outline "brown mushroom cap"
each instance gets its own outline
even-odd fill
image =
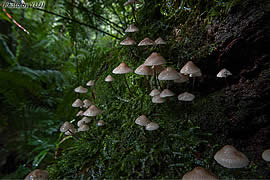
[[[187,92],[183,92],[185,93],[179,94],[178,99],[180,101],[193,101],[195,97],[193,94]]]
[[[78,87],[73,90],[77,93],[87,93],[88,91],[89,90],[81,86]]]
[[[149,38],[147,37],[141,41],[140,42],[138,45],[139,46],[146,46],[155,45],[155,42]]]
[[[72,124],[66,121],[60,128],[60,132],[64,132],[68,131],[68,129],[72,128]]]
[[[87,108],[93,104],[92,102],[87,99],[86,98],[83,102],[83,107],[86,108]]]
[[[175,80],[174,79],[174,83],[183,83],[189,81],[189,78],[186,76],[180,73],[178,73],[180,78]]]
[[[158,77],[159,80],[175,80],[180,78],[180,77],[177,71],[171,67],[168,67],[160,73]]]
[[[83,116],[84,111],[80,110],[76,115],[77,116]]]
[[[192,61],[188,61],[182,68],[180,71],[180,73],[184,74],[185,75],[190,74],[194,74],[200,72],[200,70]]]
[[[154,96],[156,96],[160,94],[160,91],[159,90],[155,88],[156,89],[153,89],[149,95],[153,97]]]
[[[146,66],[143,64],[139,66],[135,71],[136,74],[141,75],[152,75],[153,73],[150,67]]]
[[[121,40],[120,45],[126,45],[124,46],[132,45],[136,45],[136,42],[129,37],[125,38],[122,42]]]
[[[197,167],[192,170],[193,171],[188,172],[183,176],[182,180],[218,180],[218,178],[213,174],[204,169],[205,168],[199,167]]]
[[[162,56],[155,52],[153,52],[146,60],[144,63],[145,66],[153,66],[165,64],[166,62],[164,58]]]
[[[65,135],[69,135],[67,136],[75,134],[77,132],[73,124],[71,124],[71,128],[67,129],[69,130],[65,132]]]
[[[72,107],[82,107],[83,106],[83,102],[79,99],[77,99],[73,102]]]
[[[167,43],[160,37],[155,40],[155,44],[160,45],[165,45]]]
[[[226,69],[225,68],[221,70],[220,71],[217,75],[217,77],[221,78],[225,78],[231,75],[232,75],[232,73]]]
[[[247,157],[241,152],[240,152],[234,148],[234,147],[230,145],[226,145],[215,154],[214,158],[218,163],[224,167],[229,168],[242,168],[248,165],[249,163],[249,161]]]
[[[124,3],[124,7],[125,6],[133,4],[139,4],[140,2],[136,0],[128,0],[128,1]]]
[[[77,123],[78,128],[79,127],[83,125],[84,124],[86,124],[90,122],[91,121],[88,117],[84,117],[79,121]]]
[[[110,75],[109,75],[105,78],[105,82],[110,82],[114,81],[114,78]]]
[[[189,74],[189,77],[198,77],[202,76],[202,74],[200,70],[199,72],[191,74]]]
[[[152,99],[152,103],[158,103],[156,104],[163,103],[165,102],[165,99],[160,97],[159,95],[155,95],[157,96],[153,96]]]
[[[99,126],[104,126],[105,122],[103,120],[99,120],[96,125]]]
[[[270,149],[265,150],[262,154],[262,157],[265,161],[270,162]]]
[[[86,86],[94,86],[95,83],[94,80],[89,80],[86,84]]]
[[[175,95],[173,92],[168,89],[164,89],[160,94],[160,96],[161,98],[170,97]]]
[[[128,67],[128,65],[126,63],[122,63],[117,67],[113,70],[114,75],[115,74],[124,74],[132,72],[132,69]]]
[[[31,172],[26,176],[24,180],[47,180],[49,179],[49,175],[48,171],[44,170],[37,169]]]
[[[125,31],[126,32],[136,32],[140,30],[135,26],[132,24],[130,25],[129,26]]]
[[[97,115],[102,113],[102,111],[98,108],[96,107],[98,106],[92,105],[84,112],[84,116],[89,116],[89,117],[93,116],[97,116]]]
[[[160,127],[159,126],[158,124],[154,122],[152,122],[148,123],[145,127],[145,130],[151,131],[156,130]]]
[[[81,125],[78,129],[78,132],[83,131],[88,131],[89,130],[89,126],[85,124]]]
[[[145,126],[151,122],[145,115],[142,115],[138,117],[135,121],[135,123],[141,126]]]

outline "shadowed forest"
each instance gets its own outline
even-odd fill
[[[270,2],[266,0],[82,0],[64,0],[46,1],[26,0],[20,2],[33,6],[12,8],[7,6],[8,1],[1,2],[0,19],[0,179],[115,179],[235,179],[270,179],[270,63],[269,59],[270,45]]]

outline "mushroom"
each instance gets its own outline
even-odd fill
[[[86,93],[89,92],[87,91],[89,90],[81,86],[78,87],[73,90],[77,93],[83,93],[81,94]]]
[[[188,76],[193,77],[193,81],[192,88],[194,87],[195,81],[195,77],[198,77],[202,75],[201,72],[201,71],[192,61],[188,61],[182,68],[180,71],[180,73],[184,74],[185,75],[190,75]]]
[[[153,73],[151,69],[152,68],[148,68],[150,67],[143,65],[145,64],[143,64],[139,66],[135,71],[136,74],[141,75],[152,75]]]
[[[114,81],[114,78],[110,75],[109,75],[105,78],[105,82],[110,82]]]
[[[226,69],[225,68],[221,70],[220,70],[218,74],[217,73],[217,77],[221,78],[225,78],[231,75],[232,75],[232,73]]]
[[[155,95],[157,96],[153,96],[152,99],[152,103],[157,103],[158,104],[166,102],[165,101],[165,99],[160,97],[159,95]]]
[[[152,122],[148,123],[145,127],[145,130],[151,131],[156,130],[160,127],[159,126],[158,124],[154,122]]]
[[[65,132],[68,131],[71,127],[72,129],[72,124],[66,121],[60,128],[60,132]]]
[[[148,46],[155,45],[155,42],[149,38],[147,37],[141,41],[140,42],[138,45],[139,46]]]
[[[192,171],[186,173],[182,178],[182,180],[218,180],[218,178],[213,174],[204,169],[205,168],[199,167],[194,168]]]
[[[165,89],[160,93],[160,97],[163,98],[170,97],[175,95],[173,92],[168,89]]]
[[[156,96],[160,94],[160,91],[159,90],[155,88],[156,89],[153,89],[149,95],[153,97],[154,96]]]
[[[83,131],[88,131],[89,130],[89,126],[85,124],[81,125],[78,129],[78,132]]]
[[[128,46],[132,45],[136,45],[136,42],[129,37],[125,38],[122,42],[121,40],[120,45]]]
[[[90,86],[88,87],[94,86],[95,83],[94,80],[89,80],[86,84],[86,86]]]
[[[104,124],[105,124],[103,120],[99,120],[96,125],[99,126],[104,126]]]
[[[180,77],[177,71],[171,67],[168,67],[160,73],[158,77],[159,80],[167,80],[167,81],[179,79]],[[169,81],[167,84],[167,88],[169,88]]]
[[[165,45],[167,43],[160,37],[156,39],[155,42],[156,45]]]
[[[24,180],[47,180],[49,179],[49,175],[48,171],[44,170],[37,169],[31,172],[26,176]]]
[[[183,93],[178,95],[178,100],[181,101],[193,101],[195,97],[193,94],[186,92]]]
[[[84,111],[80,110],[76,115],[77,116],[83,116]]]
[[[93,104],[92,102],[87,99],[86,98],[83,102],[83,107],[86,108],[87,108]]]
[[[126,77],[125,73],[126,74],[132,72],[132,69],[128,67],[129,66],[125,63],[122,63],[112,71],[114,74],[124,74],[124,76],[125,82],[129,92],[131,93],[129,94],[132,94],[128,85]]]
[[[155,66],[159,66],[165,64],[166,62],[164,58],[162,56],[155,52],[154,52],[145,60],[144,65],[147,66],[152,66],[152,68],[154,72],[154,76],[156,87],[158,83],[157,77],[156,73],[157,75],[157,68],[155,68]],[[160,68],[162,67],[157,67]]]
[[[72,107],[81,107],[79,108],[83,107],[83,102],[79,99],[77,99],[73,102]]]
[[[126,32],[130,32],[130,33],[134,32],[138,32],[139,30],[137,27],[132,24],[130,25],[129,26],[125,31]]]
[[[102,111],[98,108],[96,107],[98,106],[92,105],[84,112],[84,114],[82,115],[90,117],[97,116],[97,115],[102,113]]]
[[[135,123],[141,126],[145,126],[151,122],[145,115],[142,115],[138,117],[135,121]]]
[[[154,73],[154,70],[157,74],[162,72],[162,71],[166,69],[161,65],[155,65],[157,66],[152,66],[151,68]]]
[[[222,166],[228,168],[242,168],[248,165],[249,164],[249,160],[248,159],[242,152],[240,152],[234,148],[234,147],[230,145],[226,145],[215,154],[214,159]]]
[[[270,162],[270,149],[265,150],[262,154],[262,157],[265,161]]]
[[[69,130],[65,132],[65,135],[69,135],[67,136],[71,135],[75,137],[76,130],[73,124],[71,124],[71,128],[67,129]]]
[[[84,124],[86,124],[90,122],[90,119],[88,117],[84,117],[79,121],[77,123],[78,128],[79,127],[83,125]]]

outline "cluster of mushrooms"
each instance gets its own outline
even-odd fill
[[[79,110],[79,112],[75,115],[78,117],[83,116],[82,119],[77,122],[78,129],[75,128],[74,125],[69,122],[66,121],[60,128],[60,131],[64,133],[66,134],[64,135],[73,135],[77,132],[83,131],[87,131],[89,130],[89,126],[87,124],[91,122],[91,119],[88,117],[94,117],[94,118],[98,115],[102,113],[102,111],[95,105],[90,100],[86,99],[82,100],[78,98],[72,103],[72,107],[83,109],[86,109],[84,110]],[[86,94],[88,93],[88,89],[81,86],[78,87],[74,89],[74,91],[79,94]],[[90,81],[86,83],[86,86],[91,87],[93,88],[95,84],[94,80],[90,80]],[[99,120],[96,124],[98,125],[96,126],[102,126],[104,125],[104,121],[103,120]],[[94,92],[92,88],[92,95],[94,98]]]

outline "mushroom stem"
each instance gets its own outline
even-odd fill
[[[195,77],[191,77],[193,78],[192,87],[192,92],[194,90],[195,82]]]
[[[124,74],[125,83],[131,96],[132,96],[132,94],[127,82],[126,75]]]
[[[96,99],[94,91],[94,89],[93,87],[91,92],[93,100],[95,100]]]
[[[154,69],[154,75],[155,85],[157,89],[158,87],[157,79],[155,67]]]

